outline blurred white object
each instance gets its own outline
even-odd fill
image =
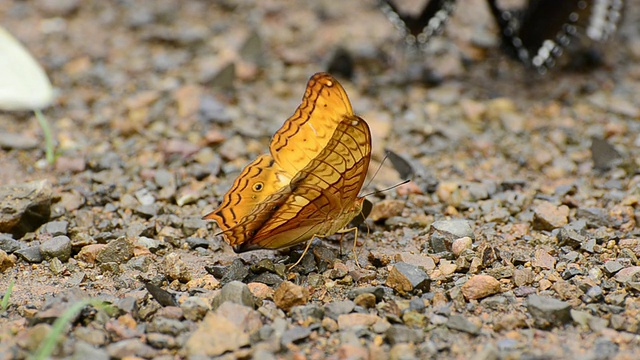
[[[22,45],[11,35],[4,28],[0,27],[0,110],[38,110],[46,107],[50,105],[53,99],[53,93],[51,84],[46,74],[42,68]]]

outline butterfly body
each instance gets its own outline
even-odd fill
[[[364,120],[354,115],[346,93],[339,83],[328,74],[320,73],[310,79],[302,103],[296,111],[275,134],[270,145],[270,154],[262,155],[248,165],[238,177],[218,208],[203,218],[217,221],[225,240],[238,252],[260,249],[277,249],[289,247],[310,240],[314,237],[325,237],[338,232],[360,213],[364,199],[357,196],[363,184],[369,166],[371,147],[370,129]]]

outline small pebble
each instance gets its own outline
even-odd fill
[[[462,293],[467,300],[474,300],[481,299],[488,296],[498,293],[501,289],[499,281],[492,277],[487,275],[475,275],[470,278],[467,281],[461,288]]]
[[[277,306],[281,309],[285,311],[289,311],[293,306],[306,304],[309,300],[309,291],[304,287],[295,284],[289,281],[283,281],[278,287],[275,291],[274,296],[274,301]]]

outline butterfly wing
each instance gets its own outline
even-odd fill
[[[329,236],[346,226],[361,210],[363,198],[357,197],[365,179],[370,161],[371,145],[371,137],[369,128],[365,121],[355,116],[347,116],[339,123],[325,148],[291,180],[291,184],[269,197],[235,227],[229,230],[233,237],[240,237],[246,240],[234,248],[238,252],[262,248],[271,249],[286,248],[306,241],[315,236]]]
[[[270,195],[289,184],[292,176],[279,167],[279,166],[270,155],[262,155],[246,166],[241,173],[235,180],[233,185],[223,197],[223,200],[217,209],[204,216],[204,219],[216,221],[223,232],[235,226],[252,211],[255,207],[266,199]]]
[[[302,169],[325,148],[337,126],[345,116],[353,116],[353,111],[347,95],[340,83],[327,73],[318,73],[310,78],[301,104],[295,112],[273,136],[270,146],[270,152],[277,163],[287,172],[295,175]]]
[[[455,0],[431,0],[426,2],[421,12],[416,15],[411,15],[400,10],[393,0],[378,0],[379,7],[389,20],[402,34],[407,44],[412,45],[417,44],[424,45],[435,35],[440,34],[455,8]]]
[[[616,29],[621,17],[624,1],[596,0],[543,0],[529,1],[528,6],[521,11],[512,11],[500,9],[495,0],[488,0],[489,6],[502,32],[502,41],[507,51],[526,64],[535,67],[539,72],[543,73],[555,64],[556,60],[571,43],[575,38],[584,34],[593,41],[599,41],[606,40]]]

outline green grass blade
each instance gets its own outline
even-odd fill
[[[12,291],[15,281],[13,278],[10,282],[8,287],[4,295],[0,304],[0,308],[3,312],[4,311],[8,308],[10,296],[11,296]]]
[[[77,302],[71,305],[54,323],[51,330],[38,349],[34,356],[29,358],[35,360],[44,360],[50,358],[53,351],[59,339],[63,332],[65,327],[76,315],[80,311],[87,305],[91,305],[98,308],[103,309],[107,308],[107,304],[103,301],[92,299],[88,299]]]
[[[43,131],[44,137],[45,137],[46,155],[47,162],[50,164],[53,164],[55,160],[54,153],[54,146],[53,135],[50,127],[47,120],[39,109],[34,112],[39,123]]]

